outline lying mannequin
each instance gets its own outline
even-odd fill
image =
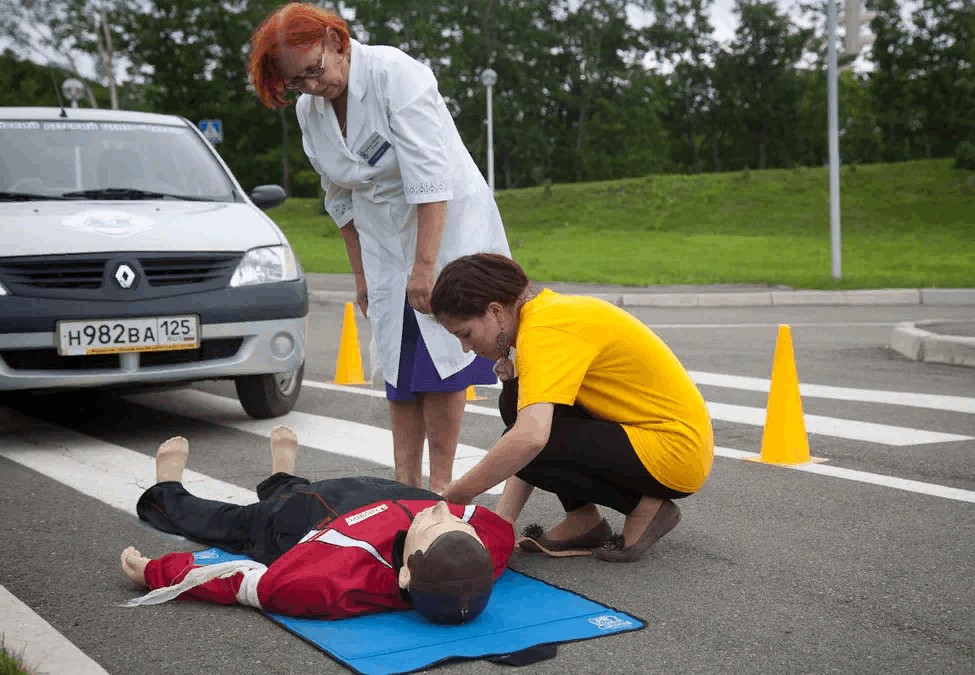
[[[515,544],[512,525],[482,506],[451,506],[433,492],[378,478],[343,478],[311,482],[293,475],[298,440],[290,429],[278,426],[271,433],[272,475],[258,486],[258,503],[242,506],[198,498],[186,491],[181,482],[188,455],[188,442],[179,436],[162,444],[156,456],[157,483],[143,494],[138,504],[139,517],[163,531],[184,536],[196,542],[249,556],[254,559],[201,566],[195,564],[191,553],[172,553],[152,561],[130,546],[121,553],[122,570],[136,583],[154,590],[129,605],[153,604],[181,596],[225,604],[240,603],[280,614],[334,619],[387,609],[414,608],[428,620],[438,623],[460,623],[475,618],[487,604],[494,580],[503,572]]]

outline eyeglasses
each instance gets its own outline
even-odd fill
[[[304,75],[295,77],[285,81],[283,89],[287,92],[300,92],[308,79],[313,79],[321,77],[325,72],[325,65],[326,51],[323,44],[323,51],[320,65],[316,68],[307,69]]]

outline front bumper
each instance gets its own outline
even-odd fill
[[[306,351],[308,300],[305,278],[296,281],[237,288],[220,288],[160,297],[125,300],[88,300],[7,296],[0,296],[0,391],[111,386],[133,384],[158,384],[287,372],[302,365]],[[55,333],[57,320],[118,317],[171,316],[194,313],[200,317],[201,348],[190,350],[62,357],[57,354]]]
[[[201,325],[201,349],[166,352],[132,353],[94,357],[57,357],[54,331],[0,335],[0,391],[61,388],[75,388],[146,384],[158,384],[232,378],[245,375],[279,373],[297,369],[306,357],[307,317],[263,321]]]

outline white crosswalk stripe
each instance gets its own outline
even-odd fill
[[[294,411],[284,416],[270,420],[254,420],[246,416],[236,400],[196,390],[185,390],[177,396],[165,393],[136,394],[127,399],[154,409],[244,431],[269,438],[273,427],[283,424],[293,429],[303,447],[309,447],[335,454],[354,457],[390,467],[394,466],[393,461],[392,435],[389,430],[355,422]],[[486,450],[463,444],[457,444],[453,474],[458,477],[471,468],[486,454]],[[429,475],[428,453],[425,449],[423,464],[424,474]],[[491,489],[490,494],[500,494],[503,485]],[[374,390],[360,389],[354,391],[363,392]]]
[[[151,457],[0,407],[0,455],[133,515],[138,497],[153,482],[154,466]],[[302,446],[393,467],[392,437],[388,429],[299,411],[271,420],[252,420],[244,414],[236,400],[193,389],[179,391],[130,395],[127,399],[139,405],[268,438],[273,427],[283,423],[295,430]],[[804,418],[808,433],[896,446],[970,440],[969,436],[805,414]],[[975,398],[878,391],[817,385],[800,385],[801,396],[899,405],[975,414]],[[975,502],[975,492],[823,464],[810,464],[791,468],[811,473],[884,486],[961,501]],[[183,481],[194,495],[242,504],[256,501],[256,493],[187,469]],[[746,406],[708,402],[712,418],[749,425],[764,425],[765,409]],[[752,391],[768,391],[769,380],[692,371],[696,383]],[[475,465],[486,453],[488,449],[459,444],[453,474],[458,477]],[[384,390],[306,381],[303,386],[384,400]],[[716,446],[715,455],[735,459],[756,458],[757,453]],[[501,417],[494,406],[473,404],[466,407],[469,413]],[[499,495],[503,486],[498,485],[489,492]],[[429,473],[428,459],[424,457],[423,472]]]
[[[803,414],[807,432],[852,440],[872,442],[895,446],[905,446],[934,443],[970,440],[970,436],[937,432],[823,416]],[[765,409],[739,405],[707,402],[712,419],[739,423],[754,426],[764,426],[766,413]],[[365,396],[385,398],[384,391],[327,383],[305,381],[302,386],[354,393]],[[466,411],[477,414],[501,416],[497,409],[484,406],[468,406]]]
[[[143,454],[8,410],[9,418],[0,429],[0,455],[85,494],[135,516],[137,502],[141,494],[154,483],[154,464],[151,458]],[[240,504],[247,504],[257,501],[256,493],[187,469],[183,477],[183,483],[189,491],[200,497]]]

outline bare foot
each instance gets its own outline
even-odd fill
[[[558,541],[573,538],[585,534],[600,525],[602,517],[595,505],[591,504],[566,514],[565,520],[545,532],[545,536],[553,541]]]
[[[188,440],[178,436],[170,439],[161,444],[156,455],[156,482],[181,481],[188,457]]]
[[[298,446],[296,434],[288,427],[281,425],[272,430],[270,438],[270,447],[272,458],[272,467],[271,474],[282,473],[293,474]]]
[[[150,560],[144,556],[131,545],[121,553],[121,561],[122,569],[131,580],[138,585],[148,587],[145,577],[145,569]]]
[[[653,520],[664,500],[656,498],[644,496],[641,500],[636,508],[626,517],[623,529],[624,545],[628,547],[632,545],[642,536]]]

